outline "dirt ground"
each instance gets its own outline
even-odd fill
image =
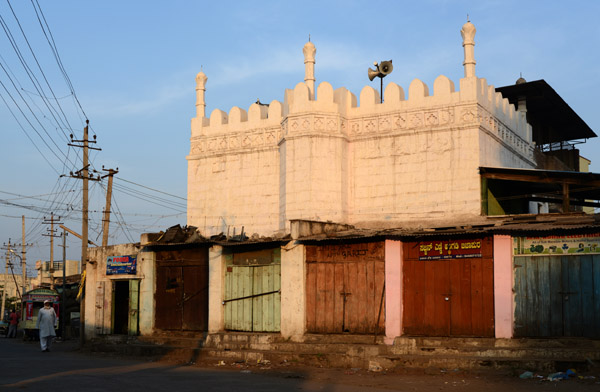
[[[547,379],[548,373],[539,373],[533,372],[532,378],[522,380],[519,376],[527,370],[497,370],[493,369],[477,370],[443,369],[438,368],[416,369],[405,368],[401,369],[374,371],[359,368],[345,369],[305,366],[285,362],[277,364],[265,363],[251,363],[218,361],[203,361],[192,365],[204,368],[214,367],[248,373],[262,374],[286,378],[297,378],[317,383],[345,385],[356,387],[361,386],[366,389],[373,388],[402,392],[417,391],[429,392],[438,391],[477,391],[496,392],[567,391],[571,392],[600,391],[600,367],[595,367],[583,373],[577,373],[567,380],[551,381]]]

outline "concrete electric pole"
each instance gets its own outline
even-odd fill
[[[81,234],[82,238],[81,247],[81,273],[83,278],[86,270],[88,238],[88,180],[100,181],[100,179],[89,175],[89,149],[101,151],[101,149],[88,146],[91,143],[96,143],[94,134],[94,140],[90,142],[88,135],[89,120],[86,120],[86,125],[84,128],[84,135],[83,140],[74,140],[71,134],[71,143],[67,145],[74,147],[83,148],[83,168],[75,173],[71,172],[70,176],[74,178],[83,179],[83,185],[82,230]],[[82,346],[85,341],[85,297],[82,297],[80,305],[80,340]]]
[[[26,244],[25,231],[25,217],[26,216],[22,215],[22,244],[14,244],[15,247],[22,246],[21,256],[18,256],[13,250],[12,252],[15,256],[20,257],[21,261],[22,271],[22,280],[21,284],[23,296],[27,291],[27,281],[26,258],[26,247],[33,244]]]
[[[44,236],[50,237],[50,252],[49,271],[51,283],[51,289],[54,289],[54,238],[60,237],[60,235],[55,235],[56,231],[54,228],[54,224],[62,224],[62,222],[57,222],[57,220],[60,220],[60,217],[56,218],[54,216],[52,212],[49,220],[44,217],[43,224],[49,224],[52,226],[49,230],[49,234],[41,234]]]
[[[9,258],[9,253],[8,248],[6,252],[5,265],[5,271],[3,285],[2,301],[1,308],[1,312],[0,319],[4,319],[5,303],[7,287],[8,270]],[[9,248],[10,246],[10,238],[9,240]]]
[[[108,243],[109,226],[110,218],[111,202],[112,192],[113,176],[118,173],[118,167],[116,170],[110,169],[105,169],[103,165],[102,170],[109,173],[101,177],[102,178],[108,177],[108,185],[106,199],[106,205],[104,213],[103,226],[103,234],[102,247],[107,247]]]

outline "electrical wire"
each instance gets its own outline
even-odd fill
[[[32,55],[49,89],[53,96],[56,101],[57,105],[61,112],[66,123],[68,129],[72,128],[71,127],[66,115],[63,110],[57,99],[53,89],[52,88],[35,54],[24,31],[20,22],[9,0],[7,2],[23,36]],[[65,138],[68,136],[63,131]],[[58,111],[56,114],[58,115]]]
[[[42,152],[37,145],[33,140],[19,121],[6,101],[3,95],[1,94],[0,93],[0,98],[2,99],[6,106],[9,111],[21,129],[34,146],[38,152],[39,152],[42,157],[55,172],[58,176],[59,173],[50,162],[48,159]]]
[[[120,177],[116,177],[119,181],[123,181],[140,187],[150,190],[180,199],[182,200],[186,200],[187,202],[187,198],[185,198],[175,195],[171,194],[152,188],[139,184],[129,180],[124,179]]]
[[[45,37],[49,44],[54,55],[56,61],[69,88],[81,111],[87,120],[88,118],[78,98],[73,85],[63,64],[59,54],[58,49],[50,28],[48,24],[44,14],[39,4],[38,0],[35,0],[35,3],[31,0],[33,6],[37,17]],[[40,13],[44,23],[46,29],[45,30],[40,19]],[[48,35],[45,33],[47,28]],[[49,34],[50,40],[48,37]]]

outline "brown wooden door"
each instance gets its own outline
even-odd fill
[[[155,323],[156,329],[175,330],[194,330],[203,331],[208,329],[208,275],[207,250],[203,248],[190,249],[156,252],[156,285],[155,300],[156,306]]]
[[[156,321],[155,326],[159,329],[181,329],[182,323],[182,314],[180,305],[180,301],[182,297],[183,287],[182,268],[178,266],[157,266],[156,282],[157,286],[156,293]]]
[[[493,256],[492,238],[470,240],[451,240],[404,243],[403,280],[404,307],[403,318],[403,333],[409,335],[438,336],[494,336]]]
[[[207,270],[205,266],[189,266],[182,267],[183,277],[183,295],[181,299],[182,315],[182,329],[187,330],[206,330],[208,325],[208,313],[199,310],[206,309],[205,303],[207,299],[208,289],[208,281]]]
[[[306,246],[307,278],[307,331],[315,333],[379,333],[384,331],[385,317],[385,303],[382,297],[385,277],[384,260],[384,247],[382,242],[342,245]]]

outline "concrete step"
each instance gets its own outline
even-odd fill
[[[470,357],[507,358],[541,358],[573,360],[587,359],[594,360],[600,360],[600,351],[599,342],[587,339],[549,339],[545,340],[531,339],[512,340],[508,339],[481,339],[471,338],[467,339],[455,338],[405,338],[396,339],[390,350],[395,355],[414,355],[433,356],[446,355]]]
[[[399,337],[394,340],[394,345],[401,346],[432,347],[460,348],[469,347],[497,347],[534,348],[592,348],[600,349],[600,340],[595,340],[584,338],[561,338],[539,339],[505,339],[483,338],[458,338],[436,337]]]
[[[582,371],[588,368],[589,364],[586,360],[573,360],[569,361],[546,358],[530,358],[524,357],[518,358],[488,357],[476,357],[444,355],[432,356],[410,355],[402,355],[400,356],[388,356],[379,358],[379,364],[385,368],[421,368],[458,369],[523,369],[550,372],[572,368]]]
[[[352,367],[367,368],[372,360],[388,370],[397,367],[432,367],[468,369],[473,368],[526,368],[530,370],[563,370],[570,367],[582,369],[593,361],[600,362],[600,352],[598,342],[585,339],[529,340],[441,338],[397,338],[394,345],[373,344],[372,337],[341,335],[309,335],[301,342],[291,342],[276,334],[222,333],[212,335],[196,334],[174,335],[160,334],[144,337],[122,337],[107,336],[87,344],[91,351],[108,352],[151,358],[181,363],[194,363],[201,360],[218,364],[220,360],[227,362],[256,362],[268,360],[273,363],[292,362],[315,366]]]

